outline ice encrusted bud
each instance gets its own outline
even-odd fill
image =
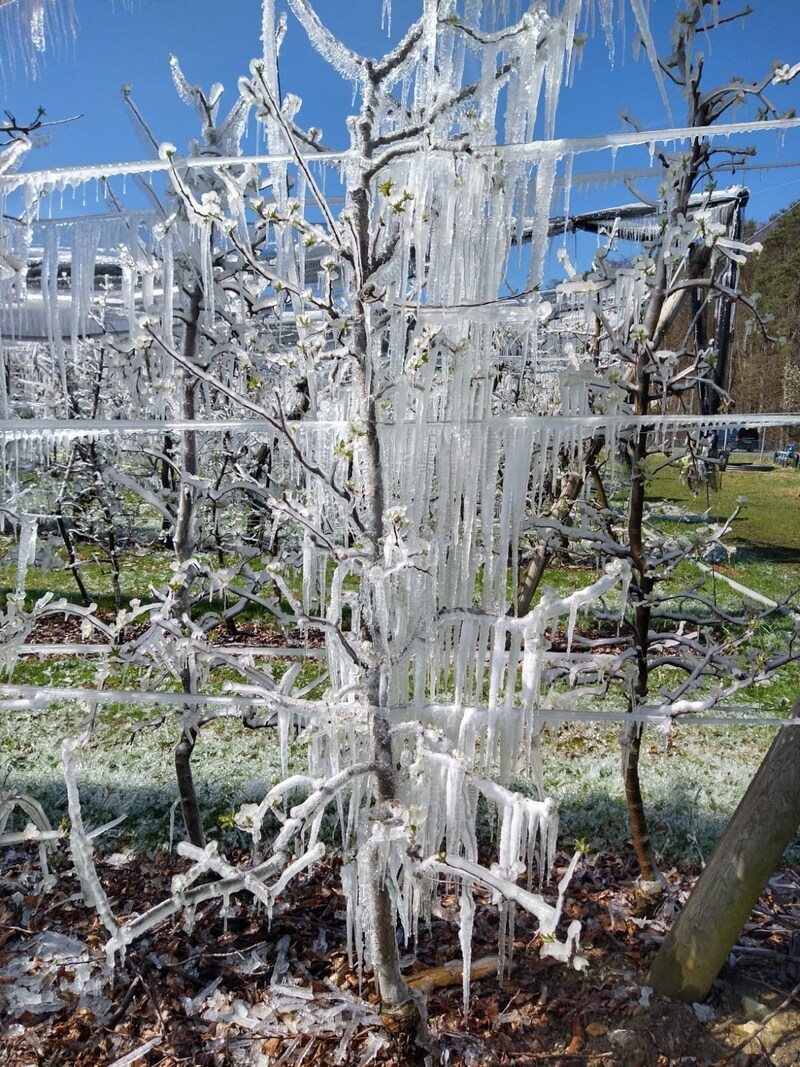
[[[385,525],[403,526],[408,525],[407,510],[406,506],[394,506],[384,510],[383,517]]]
[[[234,817],[234,822],[237,828],[250,833],[258,821],[259,805],[251,803],[242,805]]]
[[[218,219],[222,219],[222,208],[218,193],[214,191],[209,191],[202,194],[201,203],[201,211],[209,218]]]
[[[796,63],[791,67],[785,63],[776,68],[773,74],[772,84],[776,85],[790,82],[800,71],[800,63]]]

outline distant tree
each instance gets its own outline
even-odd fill
[[[753,292],[758,295],[758,310],[765,320],[771,338],[752,333],[745,350],[753,373],[763,381],[768,392],[761,410],[800,411],[800,201],[795,201],[788,208],[772,217],[760,237],[763,249],[753,264],[752,277]],[[778,375],[770,375],[769,366],[774,366]]]

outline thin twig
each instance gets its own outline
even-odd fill
[[[138,988],[143,986],[141,975],[137,973],[132,982],[130,983],[120,1004],[116,1011],[109,1017],[105,1024],[107,1028],[113,1030],[126,1014],[127,1010],[134,998]]]
[[[590,1052],[571,1053],[563,1051],[543,1051],[541,1052],[534,1052],[514,1053],[510,1055],[509,1060],[514,1063],[537,1062],[544,1062],[548,1060],[613,1060],[616,1054],[612,1052]]]
[[[753,1033],[748,1035],[726,1054],[714,1062],[710,1067],[721,1067],[728,1062],[760,1034],[774,1017],[787,1008],[800,992],[800,983],[798,983],[786,996],[780,1004],[763,1018],[760,1025]]]

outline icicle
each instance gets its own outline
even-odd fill
[[[575,601],[570,604],[567,637],[567,653],[571,652],[579,604]]]
[[[37,516],[23,515],[20,519],[20,524],[16,586],[15,592],[18,597],[24,597],[27,568],[35,563],[38,523]]]
[[[286,707],[280,706],[277,713],[278,725],[279,751],[282,778],[287,778],[289,774],[289,739],[292,714]]]
[[[464,825],[466,816],[464,790],[464,770],[456,762],[451,762],[447,770],[446,783],[446,836],[450,848],[459,849],[464,838]]]
[[[547,231],[551,209],[557,162],[562,152],[557,145],[546,145],[542,147],[538,162],[535,190],[535,202],[532,226],[533,234],[531,244],[531,253],[527,289],[533,290],[542,285],[547,241]]]
[[[462,982],[463,1010],[465,1021],[468,1017],[469,1013],[472,957],[472,938],[475,912],[476,908],[474,896],[470,882],[466,879],[462,879],[459,901],[459,939],[462,956]]]
[[[563,212],[565,219],[565,236],[569,225],[569,215],[572,185],[573,175],[574,153],[570,152],[565,156],[565,168],[563,180]]]
[[[671,109],[661,69],[659,64],[658,53],[650,28],[648,15],[642,0],[630,0],[631,6],[635,16],[640,34],[663,102],[669,123],[673,123]]]
[[[306,532],[303,538],[303,565],[302,569],[303,581],[302,596],[303,610],[308,614],[313,614],[315,588],[315,569],[313,565],[315,560],[315,554],[313,542],[310,535]]]
[[[346,936],[348,963],[352,968],[358,962],[359,984],[361,980],[361,966],[363,935],[361,921],[361,915],[358,898],[358,869],[355,861],[342,866],[340,875],[343,893],[346,903]]]

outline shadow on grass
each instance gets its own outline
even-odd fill
[[[662,867],[677,865],[683,869],[699,871],[710,855],[724,831],[733,812],[705,805],[689,787],[678,786],[665,795],[645,797],[645,807],[654,847]],[[562,798],[560,806],[559,843],[565,848],[583,845],[593,852],[611,852],[621,855],[632,853],[629,825],[624,799],[610,797],[599,790]],[[796,865],[800,860],[800,826],[782,861],[788,865]]]
[[[746,516],[740,516],[737,520],[733,531],[725,540],[736,547],[736,562],[744,564],[754,563],[800,564],[800,548],[775,545],[766,541],[760,542],[757,536],[759,522]],[[721,512],[715,512],[712,504],[710,514],[699,511],[682,513],[677,504],[675,512],[649,515],[648,521],[654,525],[673,524],[684,524],[688,527],[704,523],[720,521],[728,517]],[[651,501],[666,504],[676,503],[673,498],[666,496],[652,496]],[[698,501],[698,507],[703,505]]]
[[[772,545],[762,545],[752,542],[745,541],[736,543],[736,554],[735,558],[738,563],[767,563],[790,564],[800,564],[800,549],[796,548],[781,547]]]
[[[125,813],[126,821],[94,840],[97,850],[106,853],[124,848],[146,851],[177,843],[185,837],[175,786],[110,786],[86,780],[80,783],[81,808],[85,826],[89,832]],[[665,795],[646,797],[645,804],[654,845],[661,865],[699,871],[724,831],[732,812],[706,805],[690,787],[676,786]],[[560,801],[559,845],[567,850],[577,847],[589,852],[610,852],[624,857],[633,853],[624,799],[596,790],[563,797]],[[218,841],[222,850],[250,846],[249,836],[234,828],[232,814],[244,803],[258,803],[264,794],[257,788],[235,791],[200,780],[197,785],[207,838]],[[17,779],[14,787],[33,796],[41,802],[53,826],[69,827],[64,783],[54,777],[36,782]],[[323,825],[323,838],[334,853],[340,845],[339,821],[333,811]],[[479,839],[492,848],[492,821],[484,810],[479,813]],[[800,863],[800,827],[784,857],[784,864]],[[11,818],[8,829],[23,829],[27,820],[19,809]],[[266,826],[266,841],[278,825]]]
[[[171,844],[174,848],[185,836],[177,789],[174,785],[133,786],[121,783],[119,787],[109,787],[108,782],[98,783],[89,779],[79,781],[81,814],[88,833],[124,815],[125,820],[93,841],[100,852],[109,852],[123,848],[147,850]],[[250,837],[233,827],[233,813],[244,803],[259,802],[268,788],[234,792],[217,783],[197,781],[197,790],[207,838],[217,840],[224,849],[250,845]],[[32,796],[41,803],[52,826],[68,829],[69,823],[66,790],[63,780],[53,778],[32,780],[23,775],[15,775],[12,790]],[[28,819],[18,807],[9,818],[8,830],[23,830]]]

